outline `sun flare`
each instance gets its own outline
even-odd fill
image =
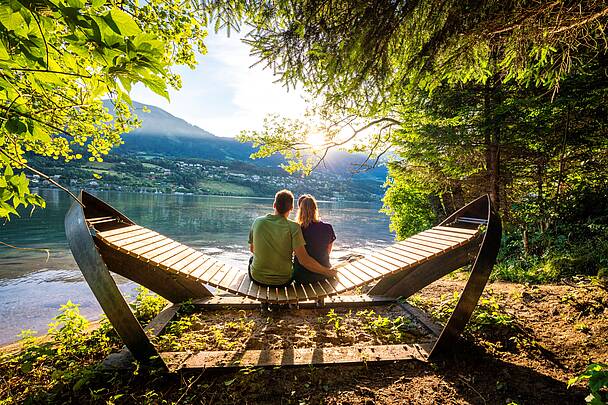
[[[319,148],[323,146],[326,142],[325,136],[321,133],[315,132],[311,132],[307,137],[307,142],[311,147],[315,148]]]

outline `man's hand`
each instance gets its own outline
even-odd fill
[[[334,269],[326,267],[320,264],[306,252],[305,246],[300,247],[295,249],[294,251],[297,258],[300,263],[307,269],[315,273],[321,274],[327,277],[335,277],[337,273]]]

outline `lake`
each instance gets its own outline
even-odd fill
[[[39,335],[44,334],[60,306],[69,300],[80,305],[81,313],[91,320],[98,319],[102,311],[84,280],[68,248],[63,225],[64,216],[72,201],[68,195],[58,189],[39,190],[47,203],[46,209],[36,209],[31,216],[29,211],[21,210],[21,217],[0,225],[0,241],[19,247],[50,249],[50,257],[44,252],[28,250],[15,250],[0,245],[0,345],[17,340],[17,334],[24,329],[37,330]],[[254,218],[272,211],[272,199],[208,196],[127,193],[115,192],[92,192],[97,196],[124,213],[135,222],[227,262],[245,269],[249,256],[247,240],[250,225]],[[322,220],[332,223],[337,236],[332,255],[333,260],[350,252],[364,253],[370,249],[388,245],[395,237],[389,230],[389,218],[380,212],[381,203],[345,202],[319,202]],[[118,286],[125,296],[134,297],[136,284],[116,275]]]

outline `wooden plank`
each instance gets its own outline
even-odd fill
[[[414,263],[419,261],[423,261],[427,259],[431,254],[426,252],[426,255],[418,254],[411,251],[415,249],[404,246],[398,245],[392,245],[384,250],[389,251],[397,255],[401,256],[405,259],[410,260]]]
[[[230,267],[226,264],[218,261],[218,267],[213,273],[213,275],[210,271],[209,274],[205,274],[204,276],[208,283],[214,286],[218,286],[219,281],[223,278],[230,269]]]
[[[202,252],[192,249],[193,251],[191,255],[187,256],[176,262],[171,265],[172,268],[177,271],[182,272],[183,272],[184,267],[185,268],[196,260],[204,256]]]
[[[123,240],[112,242],[110,242],[110,244],[118,248],[122,248],[123,245],[131,244],[136,242],[145,241],[155,236],[156,236],[160,235],[157,233],[152,231],[148,231],[148,232],[135,236]]]
[[[443,249],[449,249],[458,245],[450,242],[438,240],[437,238],[433,238],[419,234],[408,238],[414,241],[427,244],[427,246],[432,246],[437,247]]]
[[[199,280],[201,280],[201,275],[202,275],[219,263],[213,258],[209,258],[211,259],[206,261],[200,265],[190,273],[189,274],[190,276]]]
[[[387,263],[399,269],[406,266],[410,264],[410,263],[403,260],[396,259],[387,254],[382,251],[378,251],[380,252],[375,252],[370,256],[372,257]]]
[[[254,285],[248,274],[245,274],[241,284],[237,290],[239,294],[246,296],[248,296],[250,290],[253,286]]]
[[[160,240],[149,245],[144,246],[140,248],[134,249],[126,249],[120,248],[121,252],[122,251],[128,252],[131,256],[139,257],[143,255],[165,246],[174,242],[173,240],[168,238],[163,238],[165,239]]]
[[[470,239],[470,236],[462,234],[459,236],[454,236],[454,234],[449,234],[446,232],[431,229],[421,233],[424,235],[433,237],[450,242],[462,243]]]
[[[358,279],[363,280],[365,281],[363,282],[369,282],[372,278],[367,273],[362,271],[357,267],[353,265],[353,262],[349,262],[349,264],[345,267],[349,268],[350,272],[355,275]]]
[[[356,283],[349,277],[345,275],[344,271],[345,267],[343,267],[338,269],[338,274],[337,281],[341,284],[342,284],[345,290],[351,289],[355,287]]]
[[[135,230],[142,229],[142,227],[138,225],[130,225],[124,227],[102,232],[97,232],[97,236],[104,239],[110,237],[120,234],[130,232]]]
[[[478,230],[474,229],[470,229],[457,227],[439,226],[437,226],[432,229],[437,229],[449,231],[449,232],[462,233],[472,235],[478,232]]]
[[[231,291],[237,292],[246,274],[246,272],[242,272],[234,267],[233,272],[235,273],[233,279],[228,282],[225,284],[226,288],[227,289]]]
[[[170,251],[165,252],[165,253],[154,258],[154,261],[164,268],[169,269],[169,266],[167,266],[163,263],[166,261],[173,258],[181,253],[190,249],[188,246],[180,244],[179,246],[178,246],[174,249]]]
[[[385,249],[381,251],[382,255],[393,259],[399,262],[401,267],[401,268],[406,267],[417,261],[400,253],[396,253],[391,250]]]
[[[141,255],[140,256],[150,262],[156,262],[157,264],[156,258],[168,252],[173,252],[177,247],[184,246],[177,242],[174,241],[157,249],[153,250]]]
[[[338,283],[336,283],[332,284],[333,279],[325,279],[322,281],[321,282],[323,285],[324,290],[329,294],[327,295],[335,295],[337,292],[335,286],[333,285]]]
[[[215,263],[204,272],[199,273],[197,277],[200,280],[205,283],[210,283],[210,280],[227,265],[224,263],[216,260]]]
[[[297,303],[300,299],[298,294],[298,290],[294,282],[288,287],[289,291],[289,295],[290,295],[292,300],[293,300]]]
[[[234,274],[234,269],[233,267],[226,264],[222,270],[222,275],[220,279],[218,274],[216,277],[216,286],[221,288],[221,286],[232,279]]]
[[[413,250],[418,252],[417,253],[426,257],[434,255],[443,251],[443,248],[432,247],[424,245],[419,242],[408,239],[409,240],[402,241],[397,243],[396,246],[401,247],[407,247],[411,249],[415,249]]]
[[[160,234],[149,239],[148,239],[121,246],[120,249],[124,251],[133,250],[141,248],[149,245],[166,239],[167,238]]]
[[[441,249],[441,251],[445,251],[448,250],[454,246],[452,246],[435,242],[428,241],[420,238],[413,237],[409,239],[409,240],[423,246],[432,247],[439,249]]]
[[[355,286],[360,285],[366,282],[366,278],[361,278],[355,273],[359,273],[359,271],[354,267],[350,264],[340,269],[341,271],[342,276],[345,277],[352,282]],[[363,274],[362,277],[364,277]]]
[[[365,274],[371,279],[375,279],[383,276],[385,273],[374,269],[364,265],[358,261],[354,261],[350,264],[355,267]]]
[[[309,299],[316,299],[319,294],[320,293],[317,293],[313,285],[306,283],[307,284],[302,284],[302,285],[306,291],[306,293]]]
[[[361,260],[365,263],[370,262],[385,269],[387,272],[391,272],[395,271],[400,268],[399,267],[399,266],[389,263],[383,260],[381,260],[373,255],[368,255],[363,259]]]
[[[298,300],[302,301],[306,301],[309,300],[308,295],[305,289],[302,284],[298,283],[294,283],[294,285],[295,289],[296,287]]]
[[[105,241],[112,244],[117,244],[117,242],[138,236],[143,234],[150,233],[159,234],[146,228],[141,228],[125,233],[123,233],[116,235],[108,237],[104,237]],[[124,243],[125,244],[129,242]]]
[[[185,245],[182,245],[186,247],[183,251],[176,255],[162,262],[161,265],[175,269],[173,270],[178,270],[173,267],[173,265],[181,261],[182,260],[192,256],[199,252]]]
[[[160,352],[161,357],[171,370],[175,371],[181,369],[202,369],[256,367],[311,366],[344,364],[359,364],[378,363],[411,360],[426,362],[428,353],[421,345],[378,345],[374,346],[350,346],[319,348],[304,348],[280,350],[261,350],[229,351],[198,352],[184,358],[183,354],[179,352]]]
[[[266,300],[267,298],[267,291],[268,287],[264,287],[252,281],[252,284],[250,288],[249,295],[259,300]]]
[[[180,272],[185,274],[189,277],[196,278],[190,275],[202,265],[213,259],[211,257],[203,254],[181,269]]]

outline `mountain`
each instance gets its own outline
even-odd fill
[[[264,159],[252,160],[248,157],[256,150],[250,144],[239,142],[231,138],[219,137],[184,120],[173,115],[158,107],[133,101],[134,111],[143,123],[141,127],[123,135],[124,144],[116,149],[116,153],[141,153],[186,158],[196,158],[220,161],[232,160],[249,162],[261,166],[270,166],[275,167],[284,160],[279,156],[274,156]],[[355,166],[365,160],[363,155],[351,154],[344,152],[336,151],[329,154],[324,165],[319,170],[339,174],[349,174]],[[357,178],[366,179],[384,180],[386,176],[386,168],[380,167],[365,173],[357,174]],[[103,104],[113,113],[112,104],[106,100]],[[144,112],[144,105],[150,112]]]

